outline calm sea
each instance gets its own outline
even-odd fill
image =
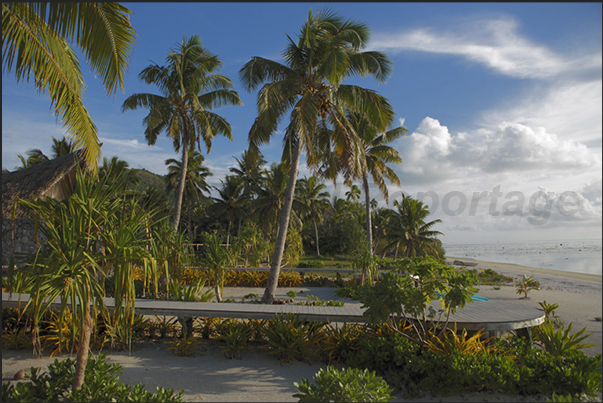
[[[461,258],[466,257],[478,260],[505,263],[509,263],[527,266],[571,272],[602,275],[603,264],[602,243],[601,239],[589,240],[551,241],[529,241],[518,243],[472,244],[444,244],[446,255]]]

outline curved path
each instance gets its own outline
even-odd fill
[[[288,304],[277,304],[271,305],[247,303],[232,303],[192,302],[136,299],[136,313],[146,315],[189,317],[208,317],[231,318],[260,319],[272,319],[275,315],[288,314],[293,314],[305,321],[320,321],[352,323],[364,323],[371,322],[369,318],[363,315],[364,309],[357,304],[349,304],[343,307],[321,306],[311,306]],[[543,310],[532,306],[500,301],[475,301],[465,305],[464,309],[458,309],[450,318],[449,327],[456,322],[458,330],[476,331],[483,329],[493,334],[497,334],[508,331],[529,328],[543,323],[545,316]],[[12,295],[2,292],[2,308],[17,307],[19,294]],[[105,303],[109,309],[113,308],[114,298],[105,298]],[[29,295],[21,294],[21,304],[27,301]],[[432,305],[436,310],[440,308],[439,301],[433,301]]]

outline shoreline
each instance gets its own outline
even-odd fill
[[[521,275],[525,274],[530,275],[541,277],[545,279],[562,279],[597,284],[601,284],[603,280],[603,276],[601,275],[566,271],[528,266],[512,263],[486,261],[472,258],[463,258],[448,256],[446,258],[446,264],[453,266],[452,263],[455,260],[477,263],[478,265],[473,267],[479,267],[483,269],[489,268],[506,275]]]

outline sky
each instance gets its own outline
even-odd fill
[[[382,51],[394,62],[393,74],[382,84],[369,77],[345,81],[375,90],[388,99],[396,112],[395,125],[408,128],[408,135],[391,143],[401,154],[403,163],[393,166],[402,184],[388,186],[390,198],[386,201],[373,184],[369,195],[388,208],[404,194],[423,201],[432,213],[428,218],[443,220],[434,228],[444,233],[443,244],[509,242],[602,238],[602,3],[217,3],[122,3],[132,11],[131,22],[138,33],[122,93],[107,97],[101,83],[80,58],[87,88],[83,100],[98,128],[103,157],[119,156],[133,168],[143,168],[163,176],[167,171],[165,159],[180,158],[164,133],[153,147],[146,143],[142,121],[148,110],[120,111],[124,100],[134,93],[157,93],[157,88],[140,82],[137,75],[150,64],[163,65],[168,51],[181,43],[183,36],[199,35],[206,49],[219,56],[224,65],[220,73],[230,78],[245,105],[214,110],[231,122],[233,141],[216,136],[210,152],[201,149],[213,174],[209,182],[216,187],[247,147],[247,135],[255,117],[256,93],[246,92],[239,79],[239,69],[253,57],[258,56],[281,62],[288,36],[295,39],[310,10],[330,9],[347,18],[368,24],[371,34],[366,50]],[[36,147],[51,155],[52,136],[60,140],[66,132],[50,108],[49,98],[3,70],[2,85],[2,167],[11,170],[22,164],[16,156]],[[277,132],[261,150],[269,164],[280,159],[282,151],[282,133]],[[336,186],[326,183],[332,196],[344,197],[349,188],[339,181]],[[312,175],[301,158],[300,177]]]

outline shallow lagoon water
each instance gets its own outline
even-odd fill
[[[459,258],[472,258],[478,260],[505,263],[509,263],[540,268],[571,272],[602,275],[603,264],[602,243],[601,239],[589,240],[549,241],[529,241],[517,243],[461,244],[444,244],[446,255]]]

